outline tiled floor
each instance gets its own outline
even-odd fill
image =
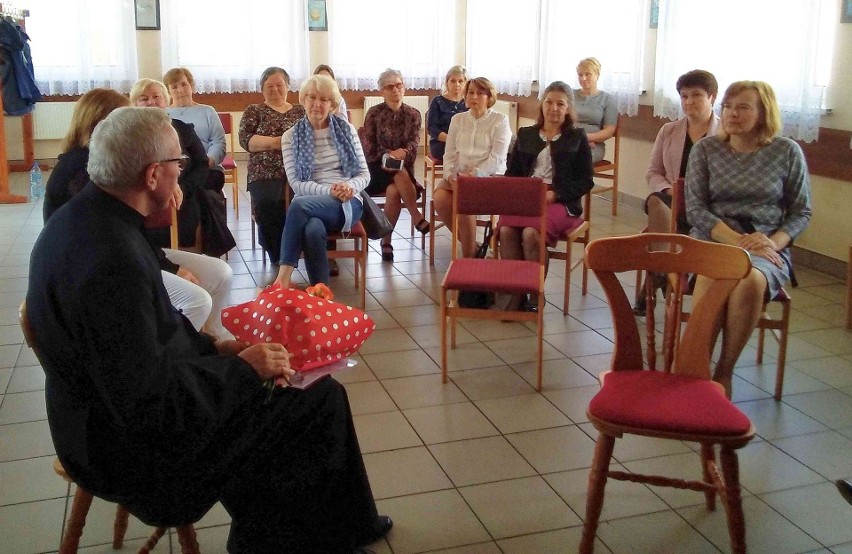
[[[517,323],[462,322],[458,349],[451,353],[450,383],[440,384],[438,287],[449,256],[449,236],[439,231],[436,267],[431,268],[418,240],[409,239],[407,218],[394,237],[396,264],[382,263],[374,242],[368,264],[368,310],[379,328],[361,351],[359,366],[338,375],[348,389],[365,460],[381,512],[392,516],[396,524],[386,540],[372,547],[378,553],[448,552],[463,554],[572,552],[578,547],[595,432],[584,416],[587,402],[597,389],[595,375],[607,366],[611,349],[612,327],[596,281],[585,298],[574,288],[571,315],[561,316],[564,265],[555,262],[550,269],[545,334],[545,380],[541,395],[534,391],[534,332]],[[793,327],[783,402],[773,401],[774,359],[755,367],[753,347],[742,355],[734,385],[735,399],[756,425],[759,437],[740,452],[749,552],[783,553],[814,552],[852,553],[852,508],[840,498],[831,480],[852,476],[852,333],[843,329],[843,285],[836,278],[799,268],[800,287],[793,290]],[[53,450],[44,409],[43,376],[17,325],[17,309],[27,287],[29,253],[42,225],[41,205],[0,205],[0,553],[22,554],[55,551],[70,503],[67,486],[52,472]],[[610,481],[607,490],[597,551],[619,553],[728,552],[723,511],[707,513],[700,494]],[[695,445],[630,437],[617,442],[614,458],[626,470],[700,475]],[[235,274],[232,302],[243,302],[273,278],[273,267],[262,263],[260,250],[251,249],[249,203],[243,187],[239,217],[230,221],[240,248],[228,258]],[[634,233],[644,226],[644,215],[625,207],[612,219],[607,201],[595,198],[592,232],[597,236]],[[110,552],[112,506],[96,499],[83,536],[84,553]],[[219,505],[196,526],[204,553],[224,552],[229,518]],[[353,301],[351,265],[342,264],[343,275],[331,283],[340,299]],[[132,519],[126,552],[150,531]],[[163,539],[156,552],[179,552],[175,535]],[[24,192],[25,174],[13,175],[13,191]]]

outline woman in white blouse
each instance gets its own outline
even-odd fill
[[[449,128],[443,161],[445,178],[441,180],[434,194],[434,205],[439,217],[451,230],[452,218],[453,189],[459,175],[481,177],[505,173],[506,159],[511,137],[511,131],[507,116],[491,109],[496,102],[496,87],[485,77],[478,77],[468,81],[465,90],[465,102],[469,111],[453,116]],[[476,249],[476,229],[474,216],[460,216],[458,234],[464,257],[472,257]]]

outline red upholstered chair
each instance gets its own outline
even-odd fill
[[[223,126],[225,134],[228,138],[226,155],[221,164],[224,170],[225,184],[232,184],[232,190],[234,214],[235,218],[239,216],[238,206],[240,193],[238,175],[238,167],[234,159],[234,135],[233,131],[232,114],[225,112],[218,112],[217,114]]]
[[[754,436],[755,430],[749,419],[726,397],[722,386],[710,380],[710,358],[713,347],[714,324],[734,287],[750,270],[750,257],[740,248],[697,240],[682,235],[641,234],[592,241],[586,251],[586,263],[598,278],[607,296],[615,326],[615,348],[610,371],[602,376],[602,389],[590,402],[586,415],[599,433],[589,479],[586,513],[580,553],[592,553],[607,478],[702,491],[709,511],[715,509],[715,495],[719,495],[726,510],[732,553],[745,553],[745,533],[736,450],[746,445]],[[708,291],[693,309],[693,315],[684,332],[669,373],[644,369],[640,333],[627,296],[616,273],[640,269],[647,271],[678,274],[697,273],[714,280]],[[688,481],[659,476],[609,470],[616,439],[626,434],[698,442],[701,446],[702,480]],[[673,247],[664,251],[648,251],[652,243],[670,243]],[[715,445],[720,449],[721,475],[717,469]]]
[[[782,397],[791,308],[791,297],[783,287],[776,296],[763,304],[763,310],[756,326],[758,333],[758,340],[756,362],[762,364],[766,330],[778,343],[778,353],[774,394],[775,400],[780,401]],[[672,361],[672,351],[680,332],[681,324],[689,319],[690,313],[682,310],[682,295],[691,293],[685,281],[678,287],[673,287],[670,279],[667,295],[667,310],[679,309],[680,314],[679,319],[673,318],[669,320],[670,324],[664,327],[663,347],[664,353],[664,369],[668,368]],[[677,220],[680,214],[685,212],[685,203],[684,180],[679,178],[672,190],[672,211],[670,233],[677,233]],[[652,283],[648,282],[645,291],[646,295],[647,315],[646,322],[647,326],[648,350],[653,351],[655,347],[654,324],[654,315],[653,311],[655,299]],[[774,317],[768,312],[771,304],[781,305],[781,317]]]
[[[452,349],[456,346],[456,317],[518,321],[536,321],[538,346],[537,355],[537,390],[541,390],[545,265],[545,241],[540,241],[539,261],[511,260],[491,258],[458,258],[458,218],[459,214],[474,215],[517,215],[538,217],[540,237],[546,234],[546,187],[540,179],[513,177],[459,177],[453,196],[453,213],[452,259],[441,285],[441,312],[442,380],[447,383],[447,326],[450,328]],[[518,294],[536,293],[538,297],[538,312],[462,308],[453,299],[458,291],[485,291]]]
[[[77,485],[67,523],[65,525],[58,552],[60,554],[76,554],[88,513],[94,498],[93,494],[82,487]],[[128,526],[129,512],[122,506],[118,504],[113,525],[113,549],[122,549],[124,538]],[[177,532],[182,554],[199,554],[199,549],[193,524],[188,524],[177,527]],[[26,303],[20,305],[19,316],[19,322],[26,342],[29,347],[36,351],[34,333],[27,316]],[[146,554],[152,550],[168,529],[164,527],[157,527],[140,549],[138,554]],[[57,457],[53,463],[54,471],[68,483],[73,483],[72,479],[65,470],[60,461]]]

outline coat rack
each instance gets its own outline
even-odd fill
[[[28,198],[24,196],[11,194],[9,190],[9,173],[10,169],[17,171],[28,171],[34,162],[33,129],[32,113],[22,116],[24,151],[24,160],[10,165],[6,153],[6,146],[5,125],[0,125],[0,204],[21,203],[27,202]],[[28,11],[16,9],[8,3],[0,3],[0,16],[14,19],[22,28],[24,24],[24,18],[28,15]],[[0,116],[4,113],[2,101],[2,95],[0,95]]]

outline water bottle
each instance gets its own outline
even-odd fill
[[[45,192],[45,188],[43,182],[43,175],[37,160],[33,165],[30,172],[30,196],[32,201],[35,201],[44,196]]]

